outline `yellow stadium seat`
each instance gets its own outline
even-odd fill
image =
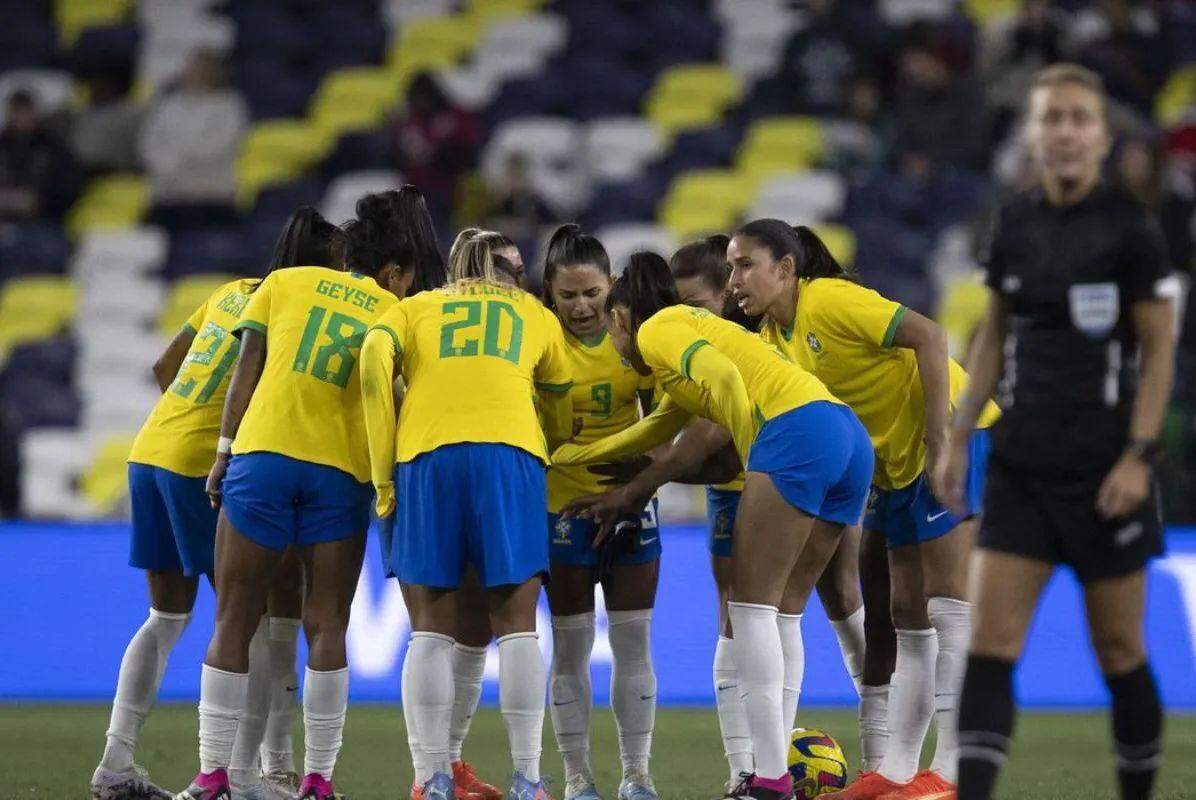
[[[227,282],[236,279],[233,275],[210,274],[199,276],[192,276],[178,280],[172,286],[158,321],[159,334],[167,338],[173,338],[196,309],[207,300],[218,287]]]
[[[740,169],[760,179],[782,172],[803,171],[813,166],[825,155],[826,149],[824,131],[821,123],[817,118],[800,116],[781,116],[761,119],[750,128],[739,149],[737,163]]]
[[[722,206],[685,206],[666,209],[660,216],[660,223],[681,242],[716,233],[726,233],[734,228],[739,218],[739,212],[734,208]]]
[[[132,435],[120,434],[107,437],[100,446],[87,469],[81,477],[80,488],[83,495],[91,505],[94,512],[103,516],[109,516],[116,513],[128,490],[126,462],[134,440]]]
[[[389,70],[404,82],[420,71],[450,67],[475,48],[484,33],[486,27],[482,19],[462,14],[417,19],[402,29],[391,50],[389,60]]]
[[[393,73],[386,69],[374,67],[362,67],[334,71],[326,76],[310,105],[310,116],[314,125],[327,136],[336,137],[348,132],[367,130],[378,126],[399,98],[400,84]]]
[[[853,232],[846,226],[830,223],[826,223],[811,226],[812,230],[820,237],[833,257],[845,268],[849,268],[853,265],[856,252],[856,239]]]
[[[134,5],[134,0],[55,0],[55,20],[58,32],[58,40],[60,48],[67,49],[72,46],[80,34],[88,28],[114,25],[124,21]]]
[[[740,213],[753,198],[754,186],[750,178],[732,170],[708,169],[684,173],[675,179],[661,205],[658,216],[661,223],[679,238],[690,238],[696,234],[726,231],[735,224]]]
[[[961,10],[982,27],[986,27],[1015,15],[1022,4],[1022,0],[964,0]]]
[[[142,177],[131,174],[117,174],[96,179],[91,182],[69,211],[63,224],[68,234],[76,238],[89,231],[103,229],[122,229],[134,227],[142,220],[150,204],[150,193],[148,182]]]
[[[676,66],[663,71],[650,92],[645,104],[646,113],[649,119],[668,134],[708,126],[716,123],[728,107],[739,100],[742,95],[743,87],[739,77],[722,66],[701,64]]]
[[[534,12],[543,6],[543,0],[469,0],[466,13],[486,24],[500,19],[524,15]]]
[[[1174,71],[1156,98],[1155,107],[1155,119],[1162,127],[1171,127],[1179,123],[1185,114],[1196,107],[1196,63]]]
[[[296,178],[330,151],[336,138],[305,120],[272,120],[255,125],[244,139],[237,166],[237,201],[245,206],[251,205],[261,190],[267,186]]]
[[[973,335],[984,315],[988,301],[988,292],[977,274],[976,277],[959,279],[949,282],[943,289],[939,302],[936,318],[948,334],[951,354],[958,359],[966,356]]]
[[[56,276],[36,276],[10,279],[0,290],[0,362],[11,348],[22,343],[48,338],[68,327],[75,315],[77,300],[77,289],[68,278]]]

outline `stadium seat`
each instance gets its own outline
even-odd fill
[[[498,20],[490,25],[485,35],[484,47],[498,50],[534,52],[542,56],[551,55],[560,51],[564,46],[568,38],[568,26],[565,20],[557,15],[549,13],[536,13]]]
[[[82,194],[69,211],[64,222],[64,228],[70,236],[77,239],[87,233],[98,230],[132,228],[142,220],[148,209],[150,198],[148,182],[142,176],[130,174],[116,174],[98,178],[89,183]]]
[[[92,512],[103,517],[114,516],[128,495],[128,484],[126,462],[135,437],[128,434],[116,434],[103,440],[81,476],[80,489]]]
[[[400,82],[405,82],[420,71],[450,67],[472,50],[480,40],[484,32],[484,26],[479,19],[461,14],[442,17],[431,17],[418,19],[403,27],[389,54],[388,67]]]
[[[35,276],[10,280],[0,288],[0,361],[4,358],[11,347],[24,342],[40,340],[57,334],[69,325],[75,314],[79,294],[70,279],[54,276]]]
[[[402,184],[402,177],[399,173],[388,170],[371,170],[343,174],[330,184],[320,205],[320,213],[327,219],[335,224],[340,224],[353,218],[357,200],[366,194],[398,189]]]
[[[813,230],[822,240],[833,257],[845,268],[850,268],[855,264],[856,240],[853,232],[848,226],[830,223],[823,223],[811,226]]]
[[[649,119],[669,135],[685,130],[709,126],[718,122],[727,108],[740,99],[743,89],[741,80],[733,72],[717,64],[675,66],[662,71],[645,104],[645,111]]]
[[[1173,127],[1177,125],[1196,108],[1196,64],[1192,64],[1174,71],[1156,97],[1154,112],[1155,121],[1162,127]]]
[[[33,274],[56,274],[63,273],[71,253],[71,245],[58,227],[47,222],[34,222],[20,225],[0,225],[0,283],[15,276]]]
[[[988,302],[988,291],[977,273],[969,278],[957,278],[946,285],[941,292],[935,318],[941,324],[948,334],[951,355],[957,359],[965,358],[973,335],[983,316]]]
[[[272,120],[256,124],[245,137],[237,166],[238,201],[244,206],[250,206],[264,187],[296,179],[309,167],[330,151],[335,139],[306,120]]]
[[[793,224],[823,221],[835,218],[842,212],[846,196],[846,185],[844,179],[836,172],[823,170],[805,172],[787,173],[775,176],[764,183],[748,216],[753,218],[768,217],[780,218]]]
[[[165,258],[168,246],[168,238],[162,229],[147,226],[121,230],[102,230],[90,232],[81,239],[71,265],[71,271],[85,288],[96,282],[132,280],[158,268]]]
[[[157,322],[157,328],[160,335],[165,338],[171,338],[177,334],[187,320],[209,297],[218,287],[236,277],[228,274],[194,275],[180,279],[171,286]]]
[[[4,126],[9,98],[14,91],[23,90],[31,94],[40,113],[47,115],[54,115],[67,112],[70,108],[74,99],[74,81],[70,73],[49,69],[22,69],[0,73],[0,128]]]
[[[105,380],[102,376],[96,375],[90,382],[87,375],[81,373],[79,377],[79,387],[84,400],[81,418],[81,426],[85,431],[100,432],[136,432],[162,394],[153,380],[148,363],[144,379],[138,382],[131,381],[128,375]]]
[[[726,232],[732,228],[752,195],[752,184],[749,178],[736,171],[711,169],[684,173],[675,179],[659,210],[659,221],[680,240],[687,240],[695,236],[718,232]]]
[[[797,19],[792,11],[774,3],[749,4],[756,12],[747,14],[736,14],[724,20],[724,32],[720,48],[721,60],[746,81],[752,81],[759,77],[774,74],[778,68],[789,38],[797,26]]]
[[[432,17],[448,16],[454,9],[455,4],[454,0],[383,0],[381,10],[382,16],[388,27],[393,30],[401,29],[405,25],[416,20]]]
[[[658,130],[640,117],[609,117],[592,120],[585,129],[586,164],[593,179],[598,182],[617,182],[630,180],[640,173],[645,165],[663,152],[664,142]]]
[[[986,28],[1007,20],[1015,15],[1022,5],[1021,0],[964,0],[961,4],[961,10],[980,26]]]
[[[245,246],[244,228],[240,225],[229,227],[214,227],[174,234],[163,274],[171,279],[194,274],[244,274],[248,271],[258,271],[266,254],[250,253]]]
[[[878,7],[882,18],[892,27],[901,28],[922,21],[930,22],[946,20],[954,13],[957,0],[879,0]]]
[[[815,165],[825,153],[825,145],[821,122],[816,117],[782,116],[760,119],[750,127],[737,155],[738,167],[758,179],[763,180],[776,173],[803,170]]]
[[[135,4],[133,0],[54,0],[55,20],[58,31],[60,47],[64,49],[70,47],[81,32],[87,28],[118,24],[130,14]]]
[[[498,181],[510,156],[517,152],[527,157],[531,164],[531,178],[538,191],[562,214],[569,214],[586,202],[588,189],[588,179],[582,162],[583,144],[580,127],[572,120],[548,117],[531,117],[507,120],[492,135],[482,154],[481,169],[489,181]]]
[[[33,517],[54,518],[77,518],[85,516],[89,510],[87,502],[74,488],[75,480],[89,459],[90,451],[85,436],[72,429],[47,428],[27,432],[21,439],[21,460],[23,472],[23,502],[26,513]]]
[[[313,124],[323,135],[334,139],[345,133],[374,129],[380,125],[399,97],[399,87],[392,74],[380,67],[358,67],[334,71],[326,75],[310,105],[310,116]]]
[[[676,248],[678,239],[668,230],[654,224],[633,223],[629,224],[612,225],[599,229],[595,234],[602,242],[606,249],[611,262],[612,272],[618,274],[622,272],[630,255],[635,252],[643,250],[655,251],[667,259]]]
[[[91,286],[80,298],[78,310],[80,320],[107,316],[118,317],[121,325],[150,322],[154,319],[162,305],[165,292],[162,282],[155,280],[142,280],[130,285],[105,281]]]
[[[202,13],[188,14],[168,14],[156,19],[155,23],[140,40],[137,78],[140,84],[155,89],[175,79],[193,54],[200,49],[223,53],[231,52],[237,36],[236,24],[230,19],[221,15]]]

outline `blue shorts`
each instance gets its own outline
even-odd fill
[[[548,532],[550,539],[550,563],[574,566],[597,566],[598,552],[591,543],[598,530],[596,522],[590,519],[576,517],[563,521],[558,514],[548,513]],[[642,513],[642,529],[635,549],[618,555],[614,563],[622,565],[645,564],[661,558],[662,547],[659,533],[658,504],[657,498],[653,498]]]
[[[369,527],[373,489],[369,483],[358,482],[352,475],[337,468],[296,459],[272,452],[254,452],[232,456],[222,488],[222,504],[228,519],[240,534],[261,546],[280,551],[291,545],[302,546],[348,538],[365,533]]]
[[[889,548],[913,545],[938,538],[946,534],[963,521],[980,513],[982,507],[990,442],[990,433],[986,429],[974,431],[969,444],[970,459],[964,487],[967,512],[964,516],[958,517],[939,504],[931,492],[924,473],[908,486],[894,490],[872,489],[864,522],[864,529],[884,533]]]
[[[218,513],[211,505],[205,491],[206,478],[185,476],[159,467],[136,463],[128,463],[128,477],[132,517],[132,535],[129,563],[133,567],[155,571],[181,572],[188,576],[212,574],[215,536]]]
[[[515,446],[493,443],[462,443],[445,445],[396,466],[394,475],[397,509],[389,563],[392,571],[403,583],[442,588],[457,588],[467,565],[472,565],[484,587],[519,584],[548,571],[548,541],[543,526],[547,503],[545,466],[537,457]]]
[[[746,471],[766,473],[785,500],[800,511],[823,521],[845,525],[858,525],[865,508],[874,467],[874,455],[868,434],[849,407],[828,401],[818,401],[794,409],[765,422],[753,443]]]
[[[729,558],[732,554],[732,544],[733,530],[741,495],[741,491],[718,489],[708,485],[706,489],[708,525],[709,529],[708,544],[711,555]]]

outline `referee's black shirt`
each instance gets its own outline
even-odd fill
[[[1015,196],[1001,206],[983,262],[987,270],[986,284],[1004,298],[1008,307],[1005,366],[998,397],[1004,414],[993,430],[993,456],[1006,464],[1035,472],[1081,476],[1107,472],[1125,447],[1137,379],[1137,346],[1130,310],[1133,303],[1160,297],[1169,270],[1164,239],[1155,220],[1140,203],[1124,192],[1101,181],[1081,202],[1067,207],[1050,205],[1041,187]]]

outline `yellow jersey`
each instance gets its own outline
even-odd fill
[[[816,401],[840,402],[816,377],[792,363],[776,348],[736,323],[721,318],[704,309],[678,305],[662,309],[641,325],[637,334],[638,349],[664,391],[685,411],[711,420],[727,428],[745,465],[751,443],[762,424],[788,411]]]
[[[572,381],[560,322],[536,297],[515,287],[473,281],[424,292],[405,299],[379,317],[367,335],[361,377],[366,403],[370,458],[376,487],[390,483],[394,464],[411,460],[444,445],[467,442],[507,444],[527,451],[547,463],[547,442],[536,409],[535,394],[560,398],[555,420],[563,416],[563,438],[567,438],[571,415],[567,404]],[[396,358],[406,387],[395,428],[392,386]]]
[[[233,454],[261,451],[279,453],[296,459],[337,468],[364,482],[371,478],[357,369],[360,350],[367,330],[376,318],[398,301],[370,277],[323,267],[296,267],[273,271],[255,291],[234,330],[251,329],[265,334],[267,343],[265,365],[233,444]]]
[[[573,383],[570,394],[574,416],[581,421],[580,432],[570,440],[579,445],[595,442],[629,427],[640,418],[639,396],[641,392],[652,392],[653,378],[641,376],[625,362],[615,349],[606,330],[593,341],[583,341],[566,331],[564,335],[565,351],[569,360]],[[549,470],[547,482],[549,511],[556,514],[570,502],[584,495],[599,493],[608,488],[599,483],[600,477],[582,466],[562,467]]]
[[[189,477],[206,477],[214,461],[224,402],[228,387],[230,371],[239,354],[239,342],[232,332],[259,281],[255,279],[240,279],[223,284],[193,313],[183,327],[195,336],[175,379],[158,401],[137,435],[129,455],[128,461],[158,467]]]
[[[883,490],[900,489],[912,483],[925,468],[925,402],[914,350],[893,346],[893,339],[907,308],[847,279],[822,278],[800,282],[794,324],[786,331],[769,318],[762,327],[761,336],[823,382],[837,397],[852,408],[869,434],[877,457],[873,484]],[[953,359],[949,364],[951,410],[965,387],[967,374]],[[989,427],[1000,413],[991,401],[980,419],[979,428]]]

